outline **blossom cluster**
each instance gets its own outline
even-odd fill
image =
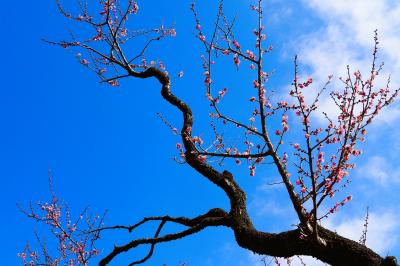
[[[46,243],[41,241],[38,234],[36,235],[42,250],[42,254],[32,250],[28,243],[23,251],[17,254],[22,261],[24,266],[41,265],[57,266],[62,265],[74,266],[75,265],[88,265],[88,261],[99,254],[98,250],[95,246],[95,242],[99,237],[99,233],[98,229],[102,226],[102,219],[98,216],[92,217],[87,214],[87,209],[84,210],[75,221],[72,221],[70,213],[65,204],[62,202],[53,194],[52,201],[43,203],[37,202],[37,208],[31,206],[29,212],[22,210],[28,217],[48,226],[56,242],[54,246],[58,252],[58,254],[51,255]]]
[[[349,183],[349,173],[355,166],[354,159],[363,153],[358,147],[359,142],[365,141],[367,133],[366,128],[379,113],[382,108],[390,104],[397,95],[397,91],[390,93],[389,82],[385,88],[375,89],[374,82],[381,68],[375,67],[377,47],[377,36],[375,40],[374,61],[370,76],[364,78],[358,70],[352,76],[348,70],[348,77],[340,79],[345,89],[331,92],[331,98],[338,108],[339,114],[333,119],[324,114],[327,120],[326,126],[317,126],[311,121],[316,112],[320,110],[319,103],[321,97],[334,77],[329,74],[327,83],[316,94],[315,98],[310,101],[306,100],[306,93],[312,94],[314,82],[312,77],[301,80],[298,74],[297,57],[295,61],[295,76],[293,82],[293,87],[289,92],[289,99],[275,101],[271,101],[271,96],[267,95],[266,84],[271,74],[263,70],[262,60],[263,54],[272,50],[271,46],[264,48],[263,43],[267,38],[264,27],[261,23],[251,33],[256,36],[255,45],[256,52],[245,48],[231,30],[231,26],[227,21],[221,7],[217,19],[223,25],[217,25],[213,34],[207,39],[193,4],[192,9],[196,22],[195,27],[200,41],[204,44],[206,55],[201,56],[204,73],[204,84],[206,88],[206,96],[214,112],[210,113],[211,117],[222,121],[223,125],[230,124],[244,130],[244,139],[241,145],[232,146],[217,140],[221,134],[216,134],[216,141],[208,148],[198,148],[202,163],[212,158],[219,157],[221,162],[226,158],[232,158],[238,165],[243,159],[247,160],[250,176],[254,176],[258,165],[263,162],[266,153],[271,152],[277,157],[274,161],[284,179],[291,177],[296,185],[295,188],[299,195],[301,203],[304,209],[307,201],[313,201],[313,208],[320,206],[326,198],[332,198],[344,187]],[[249,123],[243,123],[222,113],[217,105],[221,100],[227,90],[219,90],[218,95],[213,97],[214,84],[212,77],[214,61],[220,55],[232,57],[234,66],[238,71],[244,62],[248,62],[251,70],[258,70],[253,72],[256,76],[252,81],[252,85],[258,93],[248,100],[257,105],[249,119]],[[301,128],[304,143],[298,143],[292,144],[294,157],[289,161],[289,152],[279,152],[279,148],[283,145],[290,128],[289,117],[290,113],[294,113],[294,118],[298,117]],[[280,127],[273,129],[275,138],[268,135],[266,119],[281,114]],[[263,8],[259,5],[250,7],[261,18]],[[347,200],[342,201],[331,209],[334,210],[348,202],[350,198],[346,197]],[[293,163],[296,175],[289,174],[293,167],[289,162]],[[245,147],[241,153],[239,147]],[[258,122],[260,130],[256,130]],[[277,143],[271,143],[276,139]]]
[[[76,40],[74,36],[72,41],[48,42],[66,48],[73,48],[80,51],[75,53],[76,57],[81,64],[91,70],[105,83],[115,87],[120,85],[119,80],[127,76],[119,74],[118,67],[121,67],[119,60],[123,62],[123,67],[128,67],[132,69],[145,69],[154,65],[148,64],[146,58],[146,51],[151,42],[160,40],[168,36],[175,37],[177,33],[175,27],[165,27],[163,24],[156,28],[148,30],[128,30],[126,24],[131,15],[136,15],[139,11],[139,4],[135,1],[129,0],[124,8],[122,6],[119,0],[99,0],[101,9],[96,16],[89,15],[86,5],[80,5],[80,14],[74,15],[66,11],[60,0],[56,0],[58,6],[61,13],[66,17],[77,22],[86,24],[90,29],[87,31],[89,35],[85,40]],[[132,55],[130,59],[126,53],[122,50],[121,45],[129,41],[138,38],[144,38],[148,39],[144,49],[138,54]],[[111,50],[107,51],[102,51],[95,49],[103,43],[111,44]],[[95,32],[91,35],[90,36],[90,32]]]

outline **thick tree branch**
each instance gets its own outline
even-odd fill
[[[319,234],[326,242],[325,246],[318,245],[313,239],[304,238],[300,238],[301,233],[299,229],[275,234],[264,233],[254,230],[248,230],[244,229],[235,231],[236,240],[241,247],[248,249],[258,254],[266,254],[270,256],[283,257],[287,258],[296,255],[303,255],[312,256],[322,261],[334,266],[379,266],[388,265],[397,266],[396,259],[393,257],[382,258],[370,249],[356,242],[343,237],[322,227],[318,227]]]
[[[210,226],[218,226],[227,224],[227,219],[224,217],[206,217],[202,221],[186,230],[173,234],[168,234],[159,238],[158,235],[162,227],[165,223],[165,221],[162,221],[155,235],[155,237],[151,238],[146,238],[134,240],[127,244],[122,246],[115,246],[112,252],[99,262],[99,266],[105,266],[118,255],[140,245],[147,244],[151,244],[152,246],[158,243],[173,241],[198,232]]]

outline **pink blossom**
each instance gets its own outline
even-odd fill
[[[173,29],[170,29],[169,32],[170,36],[175,37],[176,35],[176,31],[173,27]]]
[[[285,151],[284,154],[282,158],[282,161],[280,161],[284,164],[286,164],[288,160],[288,155]]]
[[[264,157],[258,157],[255,162],[258,163],[262,162],[264,159]]]
[[[126,28],[122,29],[121,28],[120,36],[124,37],[127,36],[128,32]]]
[[[285,107],[288,106],[288,102],[284,101],[281,101],[277,104],[281,107]]]
[[[240,47],[239,43],[235,40],[233,41],[233,45],[234,45],[236,49],[240,49]]]
[[[101,39],[103,35],[102,28],[100,27],[96,29],[97,33],[98,34],[91,39],[95,41],[101,40]]]
[[[255,166],[249,166],[250,174],[250,176],[255,176],[255,172],[256,168]]]
[[[199,155],[198,158],[199,161],[203,163],[206,161],[207,157],[204,155]]]
[[[207,76],[204,82],[207,84],[205,85],[208,85],[212,83],[212,80],[208,77]]]
[[[354,71],[354,74],[356,78],[357,79],[361,79],[361,75],[360,71],[356,71],[355,73]]]
[[[282,117],[282,121],[283,131],[286,132],[289,130],[288,121],[288,117],[287,115],[283,115]]]
[[[263,51],[268,52],[269,52],[273,50],[273,46],[271,45],[265,50]]]
[[[107,82],[109,83],[108,84],[115,87],[120,85],[119,84],[117,81],[118,80],[111,80]]]
[[[250,5],[252,11],[258,11],[258,7],[254,5]]]
[[[197,143],[202,144],[204,143],[202,139],[198,136],[194,136],[192,139],[193,143]]]
[[[345,129],[343,125],[342,126],[341,125],[337,131],[337,134],[340,135],[344,134],[345,133]]]
[[[139,11],[139,7],[137,3],[135,1],[133,5],[133,6],[129,11],[129,13],[134,14],[135,14]]]
[[[81,64],[85,65],[83,66],[88,66],[89,65],[89,61],[85,59],[82,59],[81,62]]]
[[[318,168],[321,170],[322,168],[321,164],[324,162],[324,152],[320,151],[318,155],[317,161],[316,163]]]
[[[289,130],[289,126],[286,124],[284,124],[283,127],[283,131],[286,132]]]
[[[26,253],[24,252],[20,253],[19,253],[16,255],[20,258],[25,259],[26,257]]]
[[[254,56],[253,52],[249,51],[251,50],[246,50],[246,54],[250,57],[249,58],[254,60],[255,56]]]
[[[240,60],[236,54],[234,57],[234,62],[237,67],[239,66],[240,62]]]
[[[361,132],[361,134],[365,136],[366,134],[367,136],[367,130],[363,129]]]
[[[259,83],[257,80],[254,80],[253,83],[254,88],[258,88],[260,84]]]

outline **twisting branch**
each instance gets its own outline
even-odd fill
[[[213,217],[223,217],[227,218],[228,214],[223,210],[218,208],[214,208],[209,211],[205,214],[198,216],[194,218],[181,217],[159,216],[146,217],[137,223],[133,225],[128,226],[122,225],[118,225],[114,226],[104,227],[97,229],[98,232],[107,230],[120,229],[126,230],[129,232],[133,232],[134,230],[148,222],[155,221],[160,221],[171,222],[185,226],[189,226],[188,227],[196,225],[200,222],[206,218]]]
[[[154,238],[146,238],[134,240],[127,244],[122,246],[115,246],[113,251],[103,259],[99,263],[100,266],[104,266],[108,264],[112,259],[121,253],[129,251],[131,249],[144,244],[152,244],[151,249],[153,249],[155,244],[165,242],[173,241],[198,232],[210,226],[214,226],[225,225],[226,221],[225,217],[223,218],[207,217],[197,224],[198,225],[193,226],[186,230],[173,234],[168,234],[162,237],[158,237],[158,235],[164,225],[166,221],[162,221],[159,226],[156,233]],[[137,262],[133,264],[138,264]]]
[[[141,264],[145,262],[152,256],[154,249],[156,242],[152,243],[150,249],[148,253],[144,258],[133,262],[129,264],[129,266],[139,264]],[[161,230],[166,222],[165,220],[162,220],[159,225],[154,236],[154,238],[158,238],[159,234],[160,234]]]

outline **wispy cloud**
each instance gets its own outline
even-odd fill
[[[313,12],[319,15],[321,26],[318,30],[310,34],[305,34],[297,39],[295,46],[298,53],[300,62],[308,68],[316,83],[322,85],[330,74],[345,75],[347,64],[354,70],[359,70],[363,73],[369,73],[371,65],[374,29],[378,29],[379,35],[379,55],[378,60],[386,63],[380,79],[376,81],[378,86],[383,86],[389,76],[388,73],[399,73],[400,69],[400,27],[400,3],[388,0],[356,0],[352,1],[340,0],[330,1],[306,0],[302,2],[309,7]],[[400,108],[391,106],[391,112],[383,112],[379,118],[380,122],[392,123],[400,117]],[[321,105],[328,114],[336,114],[336,108],[328,97],[321,99]],[[393,86],[399,86],[400,78],[393,76],[392,81]],[[341,86],[338,82],[333,87]]]
[[[396,169],[395,167],[392,167],[388,160],[381,156],[374,156],[367,159],[364,163],[360,165],[357,172],[358,176],[359,176],[382,186],[387,187],[395,185],[400,183],[400,169]]]
[[[287,205],[271,200],[267,198],[259,197],[255,197],[250,203],[250,210],[254,211],[257,216],[263,216],[263,217],[267,216],[272,217],[276,216],[280,217],[289,215],[287,214],[292,212],[291,206]]]
[[[390,254],[392,250],[398,242],[399,238],[399,234],[398,229],[400,224],[399,219],[399,215],[392,210],[385,210],[380,212],[373,212],[369,214],[367,238],[366,245],[370,248],[382,255]],[[326,227],[336,231],[341,235],[358,242],[362,234],[364,221],[365,217],[353,217],[333,216],[333,219],[328,220]]]
[[[398,229],[400,225],[399,219],[399,215],[392,210],[386,210],[382,212],[373,212],[369,214],[367,237],[366,245],[383,256],[393,253],[393,249],[399,244],[399,235]],[[343,216],[332,216],[332,218],[325,222],[325,226],[331,230],[336,231],[338,234],[358,242],[364,229],[365,217],[361,216],[357,217]],[[307,256],[301,256],[304,263],[308,266],[321,266],[326,264],[311,257]],[[302,265],[298,259],[295,257],[291,265],[296,266]]]
[[[328,1],[308,0],[303,2],[320,15],[323,25],[318,32],[307,36],[307,40],[304,44],[303,49],[304,55],[309,55],[303,58],[312,66],[316,73],[325,75],[334,68],[341,68],[349,64],[362,69],[365,64],[363,64],[365,60],[370,61],[372,39],[374,30],[378,29],[380,37],[380,58],[386,62],[388,71],[400,69],[400,52],[397,47],[400,47],[400,3],[388,0],[358,0],[350,1],[342,0]],[[337,72],[343,72],[343,69],[337,69]],[[326,67],[330,69],[325,71]]]

